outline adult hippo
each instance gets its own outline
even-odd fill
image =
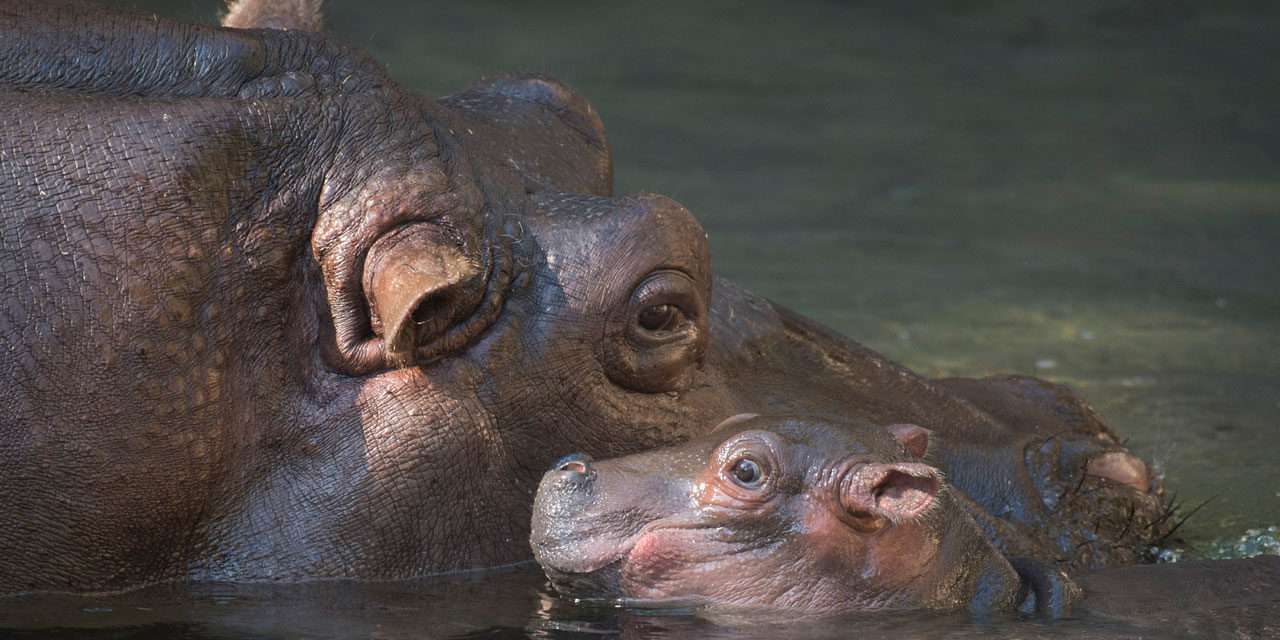
[[[0,1],[0,282],[0,385],[0,594],[33,590],[104,591],[168,580],[296,580],[324,577],[391,579],[526,560],[532,493],[546,465],[568,450],[608,457],[682,441],[736,412],[783,412],[917,423],[937,433],[936,464],[990,512],[1049,540],[1064,568],[1132,562],[1163,529],[1165,511],[1158,483],[1080,400],[1062,388],[1028,378],[930,381],[711,274],[705,235],[686,209],[660,195],[613,196],[610,154],[600,119],[583,98],[545,78],[499,78],[437,101],[408,94],[365,55],[320,37],[315,3],[240,2],[225,21],[248,30],[180,24],[67,2]]]

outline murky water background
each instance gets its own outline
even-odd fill
[[[1230,545],[1252,527],[1252,547],[1280,550],[1264,527],[1280,522],[1280,84],[1280,4],[1242,1],[1203,3],[1174,0],[1050,3],[985,0],[755,3],[658,1],[609,3],[377,0],[329,0],[331,31],[381,58],[400,81],[432,95],[452,93],[478,77],[514,71],[544,72],[565,80],[591,99],[609,127],[620,192],[656,191],[685,202],[711,233],[715,269],[929,375],[1034,374],[1078,387],[1141,455],[1156,462],[1180,500],[1191,506],[1210,500],[1183,528],[1195,554],[1239,555]],[[52,625],[116,626],[113,637],[588,637],[841,635],[838,623],[783,628],[735,627],[690,617],[574,608],[549,598],[534,571],[451,582],[270,592],[243,587],[133,597],[127,604],[86,604],[81,599],[41,608]],[[215,0],[121,0],[165,15],[211,21]],[[910,624],[911,633],[968,637],[992,630],[970,621],[928,619]],[[1013,635],[1129,632],[1094,619],[1083,626],[1010,626]],[[894,636],[908,630],[900,621],[858,623],[859,634]]]

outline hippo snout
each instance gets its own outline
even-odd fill
[[[612,563],[625,551],[627,545],[608,528],[598,529],[592,526],[603,507],[606,512],[619,499],[611,498],[613,482],[600,476],[604,470],[596,468],[589,455],[578,453],[565,456],[554,462],[543,477],[534,500],[530,542],[535,557],[555,583],[565,585],[586,579],[593,585],[587,593],[607,587],[581,575],[595,572]]]
[[[596,481],[598,474],[592,463],[592,458],[584,453],[573,453],[565,456],[555,461],[542,478],[534,501],[533,540],[535,548],[561,545],[570,542],[567,535],[574,525],[596,502],[598,489]]]

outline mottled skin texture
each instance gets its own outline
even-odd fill
[[[778,609],[822,614],[893,609],[966,609],[978,613],[1038,607],[1059,613],[1068,608],[1079,590],[1054,568],[1005,557],[1006,540],[990,541],[966,510],[972,507],[963,494],[945,484],[940,471],[919,461],[931,434],[920,426],[899,424],[886,428],[856,423],[833,423],[814,418],[745,416],[727,420],[710,434],[676,446],[600,462],[583,455],[567,456],[544,476],[535,500],[531,542],[536,557],[559,592],[579,598],[622,598],[644,602],[672,601],[753,610]]]
[[[306,1],[296,17],[238,1],[229,18],[237,25],[290,28],[242,30],[180,24],[65,2],[2,0],[0,9],[0,240],[0,521],[0,593],[40,590],[103,591],[177,579],[294,580],[323,577],[391,579],[526,560],[530,506],[536,482],[552,459],[570,450],[611,457],[681,441],[738,412],[805,413],[924,425],[943,443],[929,458],[1002,523],[1036,532],[1066,568],[1132,562],[1140,545],[1159,534],[1162,505],[1157,482],[1135,490],[1089,460],[1120,446],[1082,401],[1064,390],[1030,379],[929,381],[803,318],[712,276],[705,235],[689,211],[661,195],[613,196],[610,151],[600,119],[586,102],[561,84],[542,78],[497,78],[438,101],[413,95],[391,81],[375,61],[316,33]]]

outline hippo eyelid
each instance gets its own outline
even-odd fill
[[[697,330],[697,319],[703,312],[694,281],[686,272],[674,269],[661,269],[653,272],[632,289],[631,299],[628,303],[633,317],[628,319],[628,337],[640,347],[656,346],[686,339],[688,334]],[[662,308],[671,315],[662,319],[661,327],[645,327],[645,315],[656,308]]]
[[[726,440],[715,449],[714,458],[721,464],[725,463],[735,453],[745,453],[753,447],[757,449],[761,448],[766,449],[769,457],[776,458],[778,454],[778,444],[775,437],[767,431],[759,430],[749,430],[741,432]]]

